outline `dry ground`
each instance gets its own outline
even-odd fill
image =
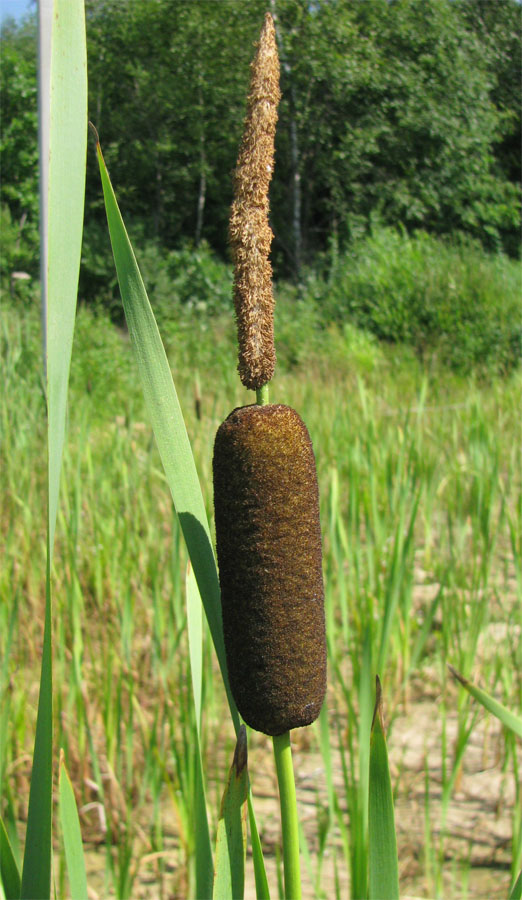
[[[495,721],[485,715],[480,717],[472,733],[453,797],[449,805],[443,849],[444,859],[443,900],[506,898],[509,889],[511,818],[515,801],[513,778],[502,773],[501,730]],[[433,849],[437,852],[441,835],[441,718],[438,714],[439,697],[411,701],[408,712],[396,716],[389,739],[389,747],[392,781],[399,784],[396,800],[396,821],[400,866],[401,898],[429,898],[435,896],[433,884],[427,876],[424,852],[426,837],[426,770],[429,774],[429,804]],[[252,735],[249,758],[257,819],[266,858],[267,871],[273,897],[277,897],[279,818],[276,783],[270,740],[262,735]],[[327,796],[321,756],[311,748],[306,730],[293,732],[294,759],[300,818],[309,842],[314,872],[316,863],[317,808]],[[178,843],[171,814],[166,810],[166,830],[170,832],[164,856],[167,869],[163,895],[159,893],[155,870],[158,860],[153,854],[140,861],[133,897],[154,900],[158,897],[186,899],[173,863],[178,856]],[[307,867],[303,865],[303,898],[335,898],[335,868],[343,897],[348,897],[349,883],[339,835],[336,831],[324,858],[319,894],[315,889]],[[92,899],[105,897],[99,873],[104,867],[104,847],[87,851],[88,879]],[[251,861],[247,860],[246,900],[255,900],[255,889]],[[456,713],[446,717],[448,746],[452,747],[457,729]],[[342,778],[338,750],[334,749],[336,787],[342,797]]]

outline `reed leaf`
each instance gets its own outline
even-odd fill
[[[194,803],[194,815],[196,882],[196,897],[210,897],[212,892],[213,874],[213,859],[208,821],[201,751],[201,715],[202,693],[202,606],[199,592],[192,568],[189,563],[187,570],[186,586],[187,621],[192,684],[196,719],[196,730],[193,736],[195,745],[193,749],[196,757],[196,781]]]
[[[46,601],[41,676],[21,890],[21,898],[46,898],[50,897],[52,820],[52,708],[51,571],[65,430],[67,393],[75,316],[82,234],[85,181],[87,111],[87,74],[84,5],[82,0],[54,0],[51,17],[40,16],[40,28],[50,27],[50,72],[40,71],[41,150],[43,190],[41,200],[42,290],[43,295],[48,433],[48,499]]]
[[[217,830],[215,871],[213,900],[242,900],[244,893],[244,875],[246,852],[246,819],[248,787],[246,727],[242,725],[239,733],[233,760],[223,797]]]
[[[210,628],[229,702],[231,712],[237,732],[239,725],[238,713],[229,689],[221,620],[219,583],[206,512],[191,447],[168,361],[155,319],[129,238],[122,218],[103,157],[100,145],[97,140],[97,152],[111,242],[124,310],[147,407],[165,473],[179,519]]]
[[[49,544],[53,549],[65,428],[67,393],[75,317],[83,222],[86,158],[87,112],[87,70],[84,7],[82,0],[54,0],[51,51],[50,116],[49,147],[44,149],[48,154],[49,163],[47,207],[47,220],[42,221],[42,229],[46,234],[47,255],[44,263],[43,282],[46,306],[46,356],[49,457]]]
[[[270,900],[270,893],[262,849],[257,826],[253,805],[253,800],[251,787],[249,787],[248,794],[248,811],[250,830],[250,839],[255,878],[256,896],[257,900]]]
[[[389,900],[399,900],[398,863],[392,793],[382,712],[381,687],[377,676],[377,693],[370,745],[369,817],[369,900],[382,900],[385,896]]]
[[[511,889],[509,896],[509,900],[522,900],[522,871],[521,871]]]
[[[21,881],[20,874],[13,850],[6,830],[2,819],[0,817],[0,885],[3,889],[6,900],[17,900],[20,896]]]
[[[88,895],[86,874],[80,825],[73,788],[66,768],[62,750],[61,750],[59,784],[59,807],[63,841],[64,845],[71,896],[76,900],[87,900]]]
[[[509,729],[522,739],[522,719],[513,713],[503,705],[494,699],[490,694],[474,685],[461,675],[454,667],[448,664],[448,668],[452,674],[460,683],[481,705],[495,716],[505,727]]]

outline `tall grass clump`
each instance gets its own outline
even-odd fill
[[[384,679],[403,891],[432,897],[440,874],[444,897],[458,894],[449,881],[451,871],[468,873],[471,897],[487,874],[475,861],[497,858],[493,896],[507,896],[510,859],[515,880],[520,828],[510,792],[520,779],[519,744],[480,714],[465,746],[466,718],[474,709],[444,672],[446,660],[515,712],[521,709],[519,620],[521,597],[520,377],[475,385],[442,369],[426,375],[416,360],[397,360],[376,349],[373,364],[358,380],[338,356],[314,364],[314,377],[304,379],[301,367],[284,365],[285,345],[278,341],[278,385],[289,405],[304,410],[316,452],[322,529],[329,662],[328,691],[319,726],[292,732],[293,753],[297,758],[297,797],[304,831],[303,894],[310,896],[333,895],[333,860],[343,893],[348,891],[348,866],[357,851],[351,825],[357,811],[359,730],[359,709],[372,709],[372,672],[365,674],[364,633],[375,635],[372,657],[380,647],[379,612],[398,587],[405,592],[393,621]],[[99,893],[116,896],[125,881],[130,891],[172,889],[189,896],[194,860],[191,822],[193,777],[185,764],[195,725],[190,702],[183,586],[187,555],[154,442],[125,333],[81,306],[78,312],[71,376],[70,413],[58,537],[55,552],[55,612],[53,620],[56,743],[63,745],[79,804],[82,830],[89,854],[90,883]],[[2,789],[4,815],[10,802],[22,841],[41,636],[39,628],[45,596],[44,533],[38,512],[45,506],[45,462],[38,310],[21,317],[4,294],[0,308],[5,389],[0,398],[2,412],[1,523],[7,563],[0,574],[1,655],[8,680],[3,695]],[[232,379],[221,381],[221,361],[212,357],[212,331],[199,341],[211,383],[197,416],[193,376],[180,376],[178,386],[209,515],[212,511],[210,453],[216,429],[231,402],[244,403],[231,355]],[[212,832],[233,744],[209,637],[204,628],[202,751]],[[249,735],[250,777],[254,793],[268,791],[267,739],[253,732]],[[483,791],[485,812],[497,801],[500,819],[490,813],[478,822],[477,841],[455,847],[454,823],[474,821],[477,789]],[[449,827],[442,833],[439,803],[443,755],[441,725],[446,720],[446,786]],[[488,851],[486,841],[513,815],[513,849]],[[275,837],[273,811],[255,811],[268,846]],[[171,354],[171,366],[189,369],[191,356],[180,342]],[[400,522],[409,521],[419,489],[412,544],[405,545]],[[426,818],[430,843],[424,842],[423,743],[427,754]],[[454,739],[459,705],[463,747],[454,768]],[[326,760],[331,759],[332,795],[325,788]],[[111,827],[112,850],[108,852],[104,816]],[[106,790],[104,801],[96,788],[97,770]],[[455,770],[457,798],[449,780]],[[422,745],[415,760],[416,734]],[[265,852],[270,873],[273,856]]]

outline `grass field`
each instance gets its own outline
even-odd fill
[[[412,352],[399,345],[383,346],[367,334],[342,325],[292,335],[291,316],[282,309],[278,324],[280,362],[270,399],[294,406],[307,421],[316,454],[320,487],[329,661],[329,693],[321,719],[314,727],[294,732],[299,808],[306,838],[304,888],[307,897],[346,896],[346,884],[362,882],[367,822],[363,801],[366,772],[359,772],[359,747],[370,728],[375,673],[382,679],[395,796],[402,894],[408,897],[503,897],[522,864],[521,747],[452,680],[447,662],[519,714],[522,710],[522,561],[521,372],[485,382],[452,374],[436,362],[422,367]],[[63,747],[79,804],[92,890],[100,897],[186,897],[193,883],[194,712],[191,699],[184,591],[186,554],[146,415],[126,336],[105,318],[79,309],[71,376],[68,434],[54,564],[54,673],[56,746]],[[2,301],[0,317],[3,381],[0,403],[1,457],[1,540],[6,550],[0,576],[0,773],[3,815],[23,841],[37,700],[45,590],[46,434],[38,312]],[[185,316],[167,334],[168,350],[211,520],[211,449],[216,428],[233,407],[253,400],[237,379],[233,325],[229,317]],[[208,634],[204,651],[204,763],[210,807],[217,813],[235,741]],[[276,789],[268,738],[250,733],[250,773],[261,836],[271,865],[279,867]],[[56,847],[55,872],[59,893],[64,889],[64,863]]]

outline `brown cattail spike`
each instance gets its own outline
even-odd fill
[[[318,716],[326,691],[326,647],[317,478],[314,455],[307,428],[294,410],[284,405],[251,405],[234,410],[217,431],[214,452],[214,503],[225,644],[231,690],[241,715],[249,726],[272,736],[311,723]]]
[[[235,269],[234,288],[234,301],[238,328],[239,358],[238,369],[242,383],[249,389],[257,390],[272,378],[275,367],[273,316],[272,269],[268,258],[273,235],[268,222],[268,191],[274,163],[274,141],[277,118],[277,106],[280,98],[279,81],[279,64],[272,16],[267,12],[256,54],[251,66],[251,79],[243,137],[234,178],[234,200],[231,210],[229,230],[231,246]]]

